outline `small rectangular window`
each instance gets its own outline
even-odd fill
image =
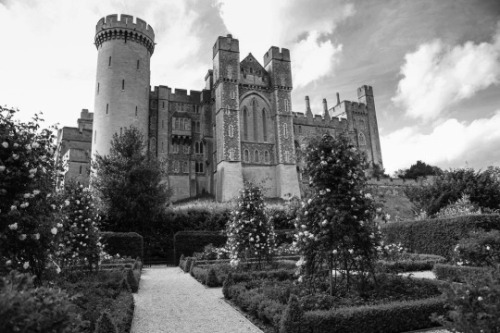
[[[122,83],[122,92],[125,88],[125,81],[123,78]]]

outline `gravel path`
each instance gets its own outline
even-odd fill
[[[138,294],[134,294],[135,308],[131,333],[170,333],[262,333],[262,331],[249,321],[241,314],[224,301],[221,288],[206,288],[176,266],[175,268],[148,268],[143,270]]]

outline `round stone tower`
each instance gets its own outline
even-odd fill
[[[120,133],[130,126],[137,127],[143,134],[146,141],[147,139],[149,116],[150,66],[150,59],[154,51],[154,31],[146,22],[138,18],[134,21],[133,16],[125,15],[110,15],[99,20],[96,26],[95,44],[98,51],[92,143],[92,159],[96,153],[100,155],[108,155],[110,148],[110,144],[113,134]]]

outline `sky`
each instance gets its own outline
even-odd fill
[[[407,168],[418,160],[446,169],[468,167],[483,169],[491,165],[500,166],[500,0],[250,0],[0,0],[0,105],[20,108],[20,119],[27,120],[36,112],[42,111],[47,125],[74,126],[82,108],[93,111],[97,54],[93,41],[96,23],[101,17],[111,14],[127,14],[142,18],[154,28],[156,47],[151,60],[151,84],[194,90],[203,90],[205,73],[212,67],[212,46],[218,37],[230,33],[240,41],[240,56],[241,60],[250,52],[259,60],[271,46],[286,47],[291,51],[293,83],[292,111],[305,112],[304,98],[309,95],[314,113],[321,114],[323,97],[333,106],[338,91],[342,100],[357,100],[356,89],[364,84],[373,85],[385,171],[390,174],[399,169]]]

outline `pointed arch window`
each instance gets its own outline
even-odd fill
[[[243,136],[245,140],[248,140],[248,111],[246,107],[244,107],[243,112]]]
[[[270,152],[266,151],[264,153],[264,161],[267,163],[271,162],[270,161],[269,157],[269,153]]]
[[[284,123],[283,126],[283,134],[285,138],[288,138],[288,127],[286,123]]]
[[[258,141],[258,125],[257,118],[258,118],[257,114],[257,110],[258,104],[256,99],[254,98],[252,102],[253,106],[252,114],[253,118],[253,126],[254,134],[253,132],[254,138],[253,136],[254,141]]]
[[[184,173],[188,173],[188,162],[186,161],[184,161],[182,167],[182,172]]]
[[[265,108],[263,109],[262,110],[262,124],[263,136],[263,140],[264,142],[267,141],[267,125],[266,116],[266,112]]]
[[[249,162],[249,152],[246,148],[244,152],[244,160],[245,162]]]
[[[358,135],[358,140],[359,146],[365,146],[366,144],[366,140],[365,136],[361,131]]]
[[[200,153],[200,146],[199,142],[195,142],[195,153],[198,154]]]
[[[259,152],[260,151],[256,150],[254,152],[254,162],[258,163],[259,161]]]

